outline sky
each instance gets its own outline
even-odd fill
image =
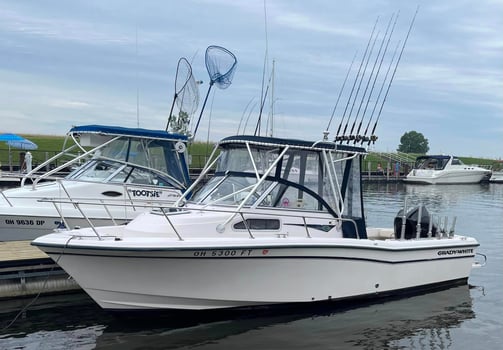
[[[100,124],[165,130],[175,91],[175,79],[179,57],[186,57],[191,63],[195,79],[203,82],[199,86],[199,108],[191,120],[196,121],[211,82],[205,64],[205,49],[211,45],[223,46],[237,57],[237,64],[231,85],[225,89],[212,86],[196,137],[198,141],[216,140],[239,133],[254,134],[264,90],[268,92],[262,113],[261,134],[318,141],[327,127],[333,140],[339,125],[357,128],[362,120],[361,134],[369,124],[368,135],[378,119],[375,133],[379,138],[370,150],[389,152],[396,150],[404,133],[414,131],[422,133],[428,140],[431,154],[448,154],[502,159],[503,152],[503,0],[392,1],[250,0],[119,1],[115,0],[58,1],[54,0],[25,1],[3,0],[0,4],[0,132],[32,134],[64,135],[73,125]],[[393,53],[399,56],[417,6],[419,10],[394,75]],[[399,14],[387,50],[383,36],[391,19]],[[388,78],[393,77],[385,102],[381,103],[388,85],[384,78],[389,68]],[[382,65],[378,54],[380,46],[384,57]],[[377,106],[375,115],[369,111]],[[269,128],[272,114],[273,128]]]

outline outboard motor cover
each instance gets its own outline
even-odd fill
[[[410,210],[406,215],[405,233],[403,238],[408,239],[416,238],[417,234],[417,229],[419,210],[419,206]],[[430,222],[430,215],[428,211],[425,206],[421,206],[420,233],[420,237],[423,238],[428,237],[428,234]],[[394,220],[394,234],[397,239],[401,238],[402,227],[403,209],[398,211],[397,215]],[[434,225],[432,225],[432,236],[434,237],[437,232],[437,227]]]

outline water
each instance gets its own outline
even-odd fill
[[[183,313],[157,315],[111,315],[101,310],[83,293],[60,296],[41,297],[6,330],[0,331],[0,349],[223,349],[478,349],[500,349],[503,338],[503,184],[431,186],[388,184],[366,184],[365,192],[367,221],[370,226],[389,227],[405,198],[415,196],[418,200],[409,200],[410,205],[423,202],[432,213],[444,216],[457,216],[456,232],[476,237],[481,245],[478,251],[488,256],[486,267],[473,270],[469,280],[469,286],[461,286],[438,292],[374,303],[302,310],[265,311],[238,315],[199,315]],[[0,327],[5,327],[31,299],[0,302]]]

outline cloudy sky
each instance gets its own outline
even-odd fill
[[[119,1],[113,0],[62,1],[50,0],[31,1],[3,0],[0,4],[0,132],[63,135],[72,125],[101,124],[164,129],[174,94],[177,61],[182,56],[191,61],[195,78],[204,82],[199,88],[201,105],[208,89],[209,80],[205,65],[205,50],[210,45],[221,45],[236,54],[238,63],[231,86],[224,90],[213,87],[196,138],[215,140],[239,132],[253,133],[259,112],[263,74],[270,76],[274,59],[274,84],[270,84],[268,92],[273,92],[275,136],[318,140],[327,126],[340,93],[341,97],[329,129],[333,138],[347,105],[346,122],[358,125],[363,116],[362,131],[368,123],[374,103],[386,72],[395,47],[401,47],[418,4],[419,10],[377,125],[378,142],[373,147],[379,151],[395,151],[404,132],[415,130],[429,139],[430,153],[438,153],[503,158],[503,2],[499,0],[455,0],[410,2],[378,0],[329,1],[275,0],[252,0]],[[376,57],[388,23],[399,10],[399,16],[381,68]],[[364,52],[377,19],[374,48],[365,71]],[[359,94],[350,95],[360,65],[365,73]],[[355,53],[356,57],[345,87],[341,89]],[[269,100],[263,111],[264,121],[270,113]],[[372,94],[372,82],[378,70],[379,74]],[[370,124],[370,130],[378,116],[377,111]],[[354,100],[354,112],[348,114]]]

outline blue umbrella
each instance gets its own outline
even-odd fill
[[[12,147],[13,148],[25,150],[34,150],[38,149],[38,145],[29,140],[25,139],[21,140],[14,141],[14,140],[6,142],[8,146]]]
[[[6,133],[4,134],[0,134],[0,142],[4,142],[8,145],[9,149],[9,167],[12,172],[12,163],[11,148],[26,150],[34,150],[39,147],[33,142],[18,135],[10,133]]]

